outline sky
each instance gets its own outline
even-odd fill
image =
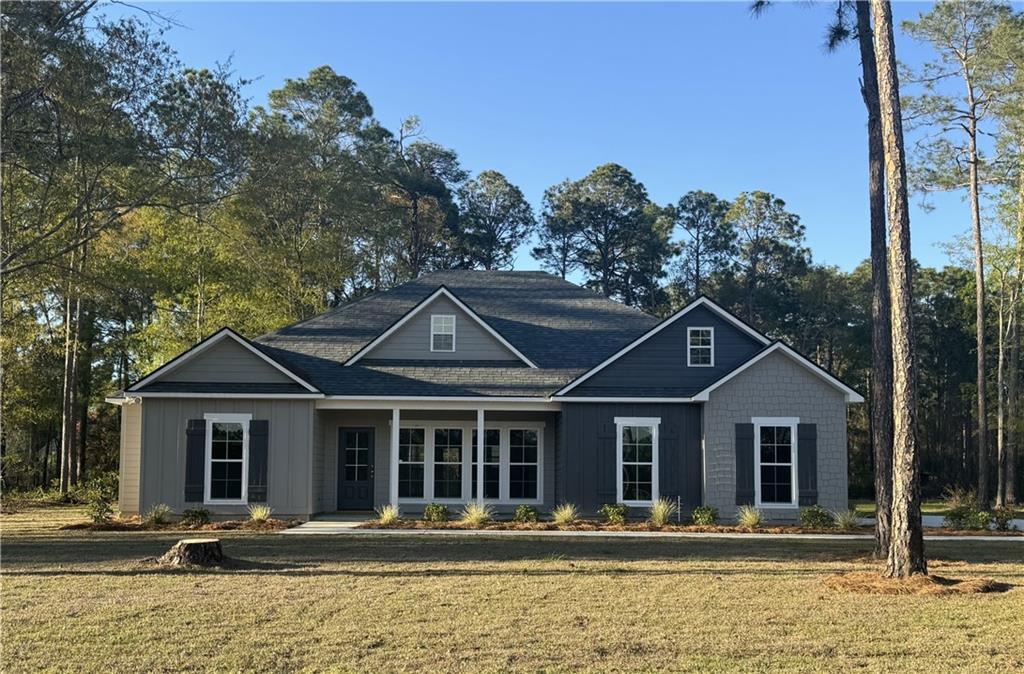
[[[859,59],[855,43],[827,54],[823,37],[834,3],[777,3],[757,19],[749,13],[749,2],[620,4],[606,3],[216,3],[146,3],[146,7],[178,22],[164,36],[186,66],[207,67],[230,60],[237,77],[256,80],[244,89],[252,105],[265,103],[268,92],[324,63],[352,79],[369,98],[377,118],[394,131],[407,116],[418,115],[427,138],[456,150],[464,167],[473,173],[494,168],[519,187],[538,211],[545,188],[567,178],[579,179],[601,164],[614,161],[628,168],[659,204],[673,203],[689,190],[702,189],[727,199],[756,188],[774,193],[802,218],[814,261],[850,270],[869,255],[865,109],[858,89]],[[911,213],[912,253],[925,265],[940,266],[949,262],[942,245],[970,229],[969,210],[960,195],[942,195],[926,211],[914,200]],[[929,57],[929,50],[901,33],[897,35],[897,57],[912,65]],[[913,19],[930,5],[922,3],[895,3],[895,20]],[[525,245],[517,256],[516,269],[538,268]]]

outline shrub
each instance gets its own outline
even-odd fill
[[[250,504],[248,507],[249,518],[251,522],[258,523],[266,523],[271,517],[273,512],[272,508],[264,504]]]
[[[976,493],[972,490],[957,486],[946,487],[943,493],[943,501],[949,510],[966,507],[977,509],[978,503]]]
[[[91,496],[86,505],[86,512],[90,518],[95,523],[102,523],[107,522],[114,516],[114,510],[112,502],[96,491]]]
[[[819,505],[814,505],[809,507],[801,509],[799,515],[800,524],[804,527],[818,529],[834,527],[834,519],[831,512]]]
[[[378,523],[383,526],[390,526],[399,522],[400,518],[400,511],[398,506],[394,504],[387,504],[376,510]]]
[[[840,529],[845,531],[849,531],[858,528],[860,524],[858,515],[856,510],[849,509],[832,513],[834,525]]]
[[[513,521],[517,523],[535,523],[539,521],[539,513],[537,509],[531,505],[521,504],[516,507],[513,517]]]
[[[656,527],[662,527],[670,523],[672,518],[678,511],[678,507],[675,501],[664,498],[659,498],[653,502],[649,509],[649,522]]]
[[[160,503],[151,507],[149,511],[145,514],[144,519],[147,523],[156,525],[165,524],[168,522],[171,513],[171,509],[167,504]]]
[[[948,509],[943,522],[944,526],[954,529],[988,529],[990,514],[986,511],[982,510],[978,502],[974,491],[958,487],[950,487],[944,493],[944,500]]]
[[[559,526],[567,526],[572,525],[578,521],[579,517],[579,510],[574,504],[566,502],[556,507],[552,512],[552,518],[555,524]]]
[[[752,529],[758,528],[762,525],[764,517],[763,512],[759,509],[750,505],[743,505],[738,508],[737,513],[737,521],[739,526]]]
[[[188,526],[199,526],[207,524],[210,522],[210,511],[204,508],[195,508],[183,510],[181,522]]]
[[[996,530],[1001,531],[1009,531],[1016,528],[1012,521],[1015,517],[1015,512],[1012,507],[1004,506],[993,508],[992,515],[992,519]]]
[[[719,514],[716,508],[709,506],[699,506],[693,509],[692,518],[693,524],[697,525],[708,526],[716,524]]]
[[[475,502],[469,502],[462,509],[459,516],[459,521],[463,524],[476,527],[483,525],[490,521],[494,518],[494,508],[488,504],[482,504]]]
[[[447,506],[443,504],[433,503],[425,505],[424,509],[422,519],[431,522],[447,522],[449,519],[449,510]]]
[[[599,513],[604,516],[608,524],[617,525],[621,525],[625,524],[628,511],[628,506],[621,503],[605,504],[599,509]]]

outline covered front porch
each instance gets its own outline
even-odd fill
[[[396,504],[405,514],[419,514],[428,503],[442,503],[454,511],[472,500],[489,504],[499,513],[511,513],[517,505],[528,504],[545,511],[555,505],[556,429],[559,415],[558,404],[532,401],[348,400],[329,399],[318,401],[314,412],[313,481],[313,508],[318,513],[369,511],[387,504]]]

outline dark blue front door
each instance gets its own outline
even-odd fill
[[[374,444],[374,430],[370,428],[339,428],[338,459],[338,491],[337,506],[339,510],[373,509]]]

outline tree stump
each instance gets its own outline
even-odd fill
[[[210,538],[208,539],[182,539],[158,560],[162,565],[179,566],[216,566],[222,564],[225,559],[219,539]]]

